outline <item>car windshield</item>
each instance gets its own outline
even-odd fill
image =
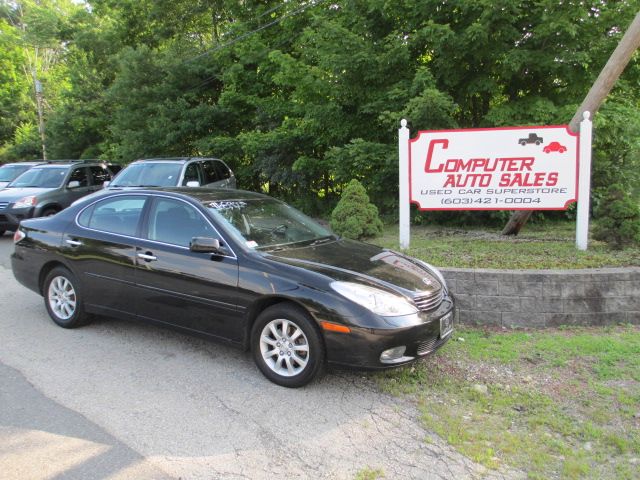
[[[10,182],[16,178],[22,173],[29,169],[33,165],[7,165],[0,167],[0,182]]]
[[[68,171],[67,167],[56,168],[48,167],[46,168],[33,168],[25,172],[15,179],[7,188],[24,188],[28,187],[47,188],[56,188],[61,186]]]
[[[110,185],[110,187],[146,187],[177,186],[182,167],[182,163],[156,162],[144,162],[142,163],[132,164],[121,171]]]
[[[317,244],[337,239],[331,232],[292,207],[274,199],[266,199],[251,199],[203,202],[215,219],[222,223],[237,240],[251,248],[268,250],[308,244]]]

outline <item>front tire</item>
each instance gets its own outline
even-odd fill
[[[271,381],[281,386],[292,388],[302,387],[321,375],[324,369],[325,357],[325,347],[318,328],[307,312],[301,308],[291,304],[278,304],[264,310],[259,316],[253,326],[251,336],[251,343],[252,351],[256,364],[263,374]]]
[[[55,267],[46,277],[43,290],[45,305],[51,319],[58,325],[64,328],[75,328],[86,324],[90,320],[84,309],[82,297],[79,291],[79,283],[74,275],[68,269],[61,267]]]

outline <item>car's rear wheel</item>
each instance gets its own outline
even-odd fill
[[[89,317],[84,310],[83,302],[79,290],[79,285],[74,275],[68,269],[61,267],[55,267],[47,276],[44,283],[44,295],[45,305],[50,316],[55,323],[64,328],[75,328],[84,325],[89,322]]]
[[[258,367],[267,378],[278,385],[293,388],[304,386],[322,373],[324,369],[325,355],[325,348],[318,328],[307,312],[294,305],[288,304],[279,304],[268,308],[261,313],[252,328],[252,349],[255,361]]]
[[[42,216],[45,217],[47,217],[55,215],[59,211],[55,208],[47,208],[42,212]]]
[[[0,230],[0,237],[4,235],[5,231],[6,230]]]

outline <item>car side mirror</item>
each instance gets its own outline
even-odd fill
[[[200,185],[199,181],[188,181],[186,184],[187,187],[200,187]]]
[[[74,181],[70,181],[67,185],[68,190],[69,189],[73,189],[81,187],[80,186],[80,182],[75,180]]]
[[[109,187],[107,186],[112,182],[108,181],[104,181],[103,184],[103,188]]]
[[[190,249],[192,252],[205,253],[212,253],[217,254],[222,253],[222,247],[220,242],[218,239],[209,237],[193,237],[190,244]]]

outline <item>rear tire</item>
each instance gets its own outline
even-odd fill
[[[41,216],[43,217],[47,217],[55,215],[57,212],[58,214],[58,210],[54,208],[48,208],[43,211]]]
[[[325,357],[325,348],[319,329],[308,313],[298,306],[284,303],[275,305],[264,310],[258,317],[252,328],[251,337],[251,347],[256,364],[263,374],[271,381],[281,386],[292,388],[302,387],[321,375],[324,371]]]
[[[45,280],[43,289],[45,305],[51,319],[58,325],[64,328],[75,328],[86,324],[90,321],[90,317],[85,312],[79,283],[76,278],[70,271],[63,267],[56,267],[50,271]]]
[[[6,230],[0,230],[0,237],[4,235],[5,231]]]

